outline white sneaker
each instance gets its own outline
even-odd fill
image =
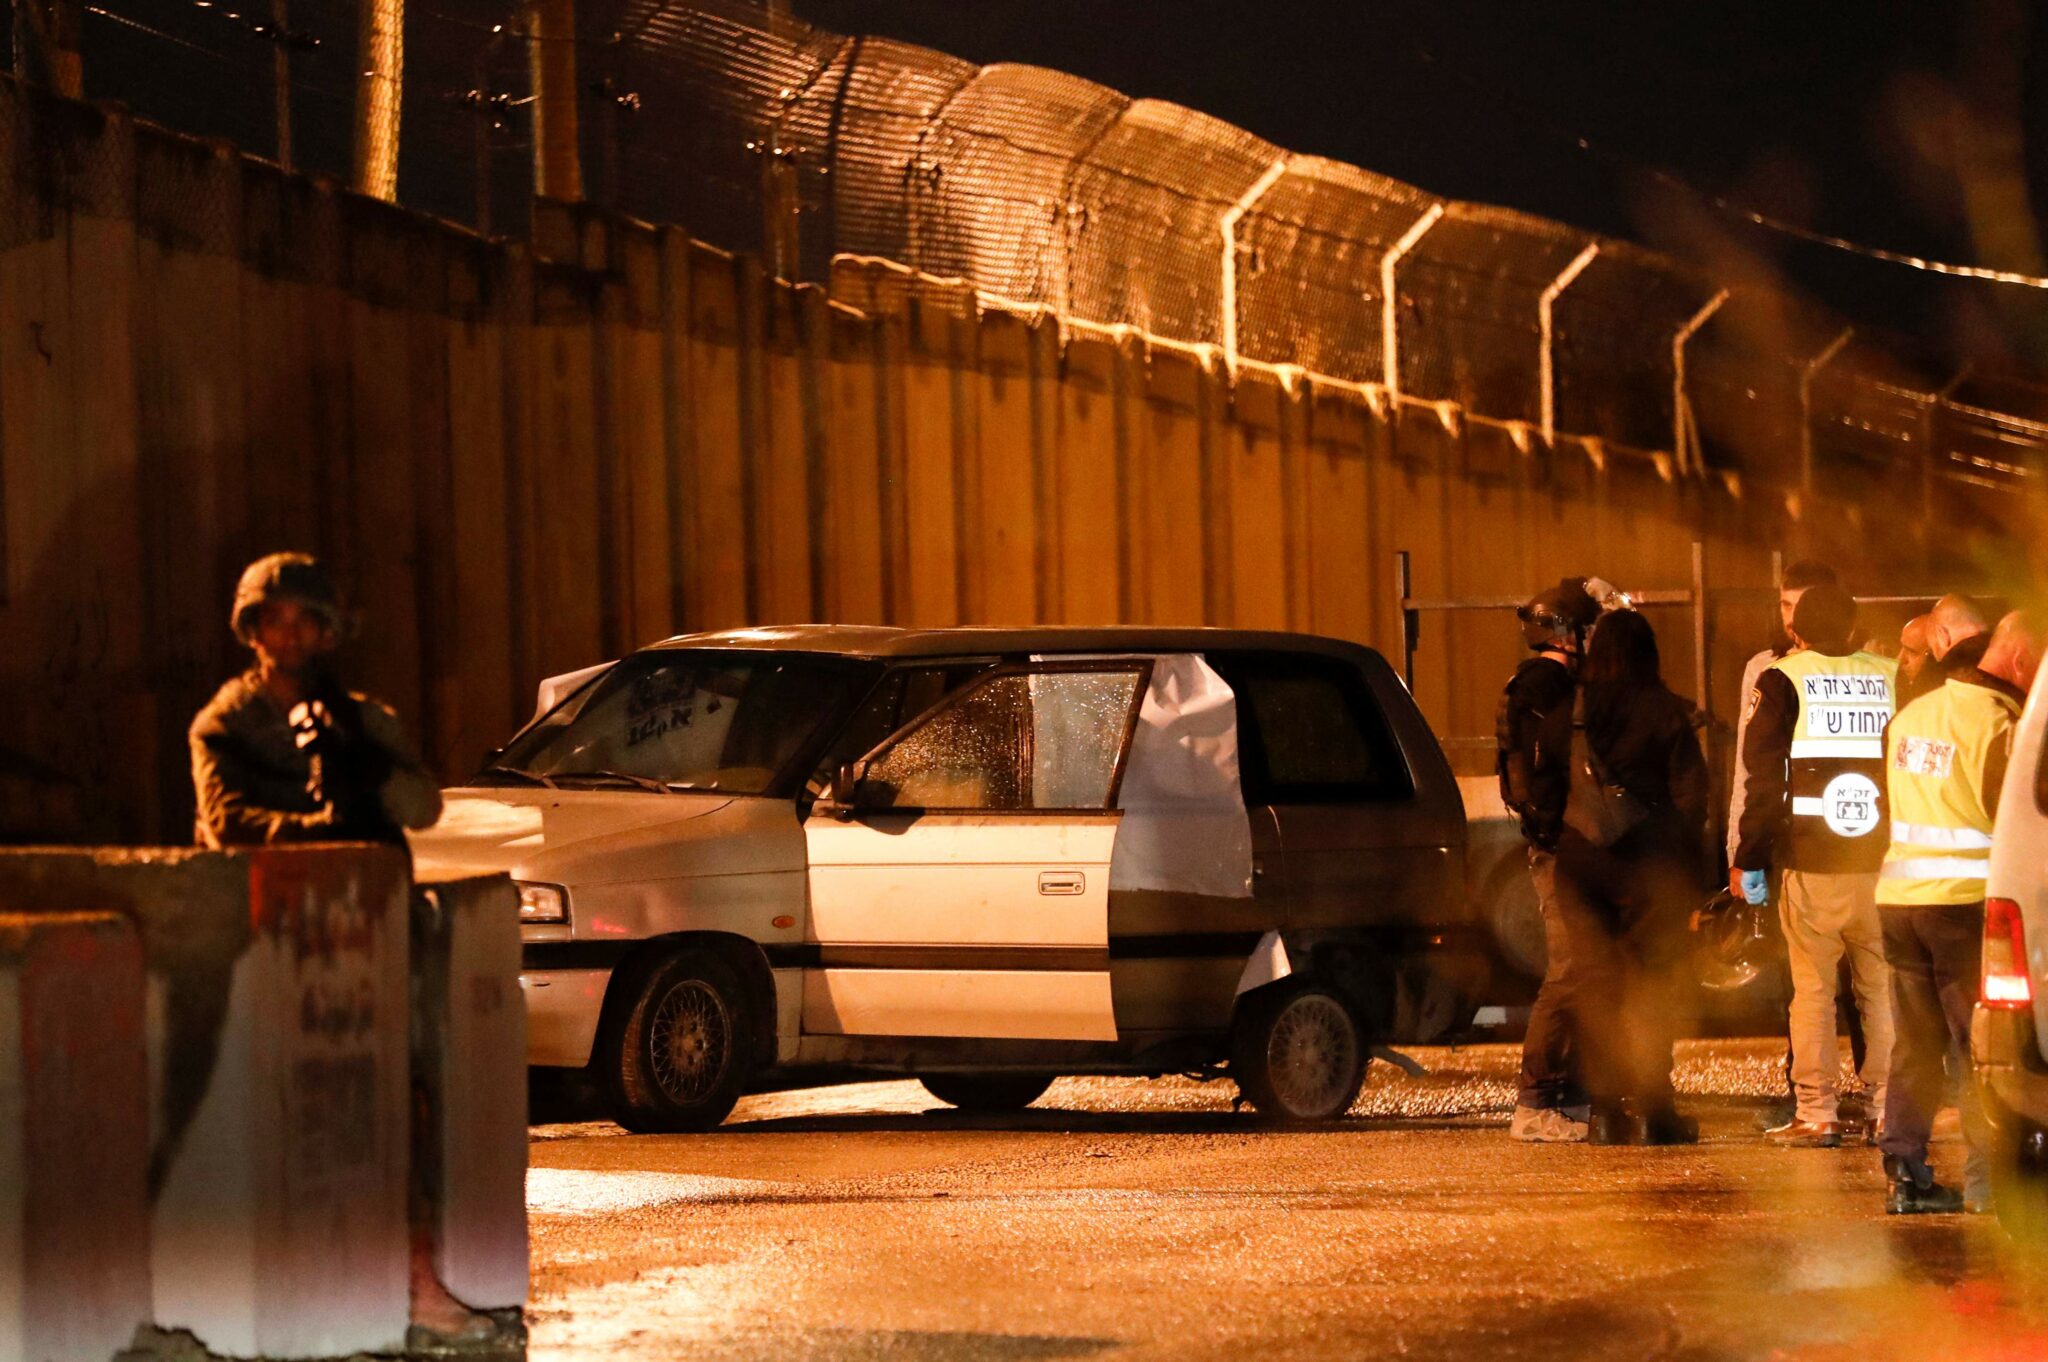
[[[1589,1133],[1586,1121],[1575,1121],[1563,1111],[1548,1108],[1540,1109],[1517,1106],[1511,1119],[1509,1131],[1510,1138],[1518,1142],[1541,1143],[1567,1143],[1584,1141]]]

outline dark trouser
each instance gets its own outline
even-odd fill
[[[1576,1079],[1570,1018],[1563,1000],[1571,957],[1571,943],[1557,904],[1555,858],[1552,853],[1530,846],[1528,853],[1531,878],[1535,888],[1544,927],[1546,954],[1545,973],[1528,1019],[1521,1058],[1518,1104],[1523,1107],[1560,1109],[1583,1104],[1587,1100]]]
[[[1928,1182],[1927,1145],[1935,1115],[1947,1098],[1949,1064],[1959,1077],[1966,1075],[1969,1062],[1969,1027],[1979,988],[1984,908],[1981,901],[1969,904],[1920,907],[1880,905],[1885,951],[1891,970],[1895,1037],[1880,1146],[1885,1154],[1904,1162],[1919,1182]],[[1969,1148],[1969,1179],[1981,1181],[1982,1141],[1968,1081],[1962,1083],[1964,1129]]]
[[[1561,983],[1561,1003],[1571,1020],[1586,1092],[1595,1107],[1613,1108],[1625,1101],[1647,1116],[1669,1111],[1675,1106],[1672,1076],[1674,1038],[1689,1024],[1689,991],[1682,980],[1687,916],[1696,891],[1679,857],[1652,853],[1628,856],[1582,846],[1560,853],[1557,869],[1557,903],[1568,941],[1569,964]]]

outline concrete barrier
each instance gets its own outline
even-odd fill
[[[142,956],[134,928],[116,913],[0,914],[0,1362],[109,1357],[151,1318]]]
[[[149,977],[152,1314],[160,1331],[184,1331],[213,1354],[307,1359],[404,1350],[409,1326],[407,872],[403,854],[384,848],[317,847],[239,852],[61,850],[9,852],[0,861],[0,911],[48,911],[87,902],[118,911],[137,924]]]
[[[416,1234],[424,1228],[438,1282],[455,1300],[475,1310],[499,1313],[521,1309],[527,1295],[529,1264],[525,1191],[527,1164],[525,1011],[519,988],[520,940],[516,894],[508,877],[498,875],[425,883],[416,888],[413,919],[413,1072],[417,1091],[414,1171]]]

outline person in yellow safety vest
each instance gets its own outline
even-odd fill
[[[1942,687],[1914,701],[1896,716],[1887,735],[1890,841],[1877,891],[1897,1029],[1880,1147],[1890,1185],[1886,1210],[1895,1214],[1989,1210],[1989,1186],[1971,1088],[1964,1083],[1964,1129],[1968,1152],[1963,1193],[1935,1182],[1926,1154],[1933,1117],[1946,1098],[1948,1061],[1963,1074],[1969,1062],[1968,1030],[1979,987],[1985,896],[1998,800],[2011,752],[2016,722],[2040,664],[2048,623],[2039,613],[2015,612],[2001,620],[1977,666],[1953,672]]]
[[[1856,603],[1841,587],[1823,584],[1807,589],[1795,607],[1790,631],[1799,648],[1765,669],[1751,694],[1743,751],[1746,787],[1738,844],[1730,874],[1731,890],[1753,905],[1770,901],[1772,870],[1794,991],[1789,1025],[1797,1106],[1790,1120],[1765,1132],[1766,1140],[1782,1147],[1835,1147],[1841,1144],[1837,1003],[1839,968],[1846,958],[1865,1038],[1861,1069],[1873,1109],[1881,1111],[1892,1040],[1888,975],[1874,893],[1884,851],[1881,791],[1884,726],[1891,720],[1895,665],[1890,659],[1851,648]]]

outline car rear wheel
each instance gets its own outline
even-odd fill
[[[1991,1174],[1994,1211],[2008,1236],[2037,1252],[2048,1252],[2048,1132],[2030,1123],[2018,1127],[2017,1138],[2001,1142],[2002,1146],[1991,1151],[1988,1161]]]
[[[1296,978],[1246,994],[1233,1027],[1231,1070],[1243,1095],[1263,1118],[1284,1124],[1333,1120],[1347,1113],[1362,1087],[1369,1057],[1363,1033],[1348,1002],[1328,985]]]
[[[931,1095],[957,1108],[967,1111],[996,1112],[1022,1110],[1046,1092],[1053,1081],[1053,1075],[997,1073],[938,1073],[920,1076],[920,1081]]]
[[[626,1129],[641,1133],[703,1131],[717,1126],[732,1109],[747,1077],[755,1041],[754,1028],[743,985],[732,967],[713,952],[683,949],[660,960],[643,977],[612,1030],[603,1053],[615,1120]]]

